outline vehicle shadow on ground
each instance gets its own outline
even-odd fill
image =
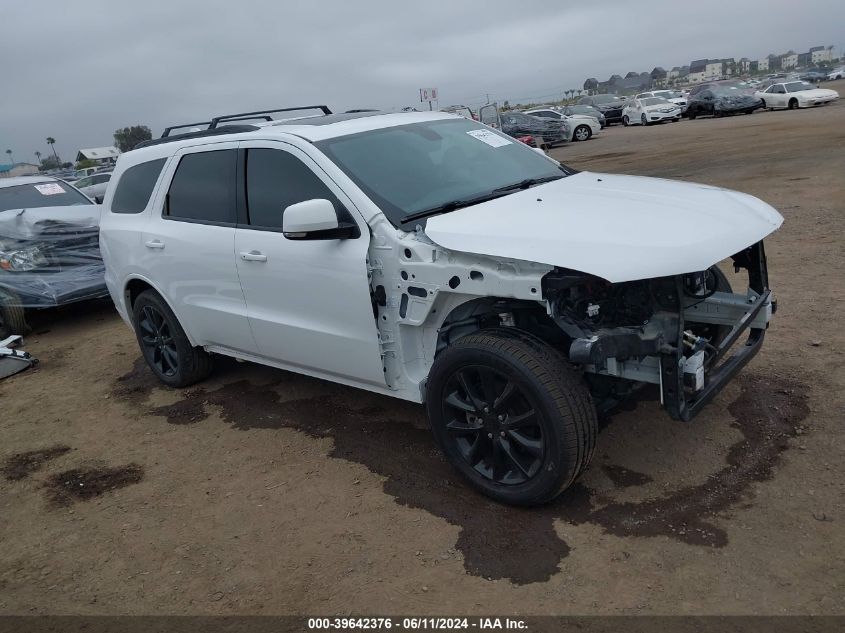
[[[150,407],[145,404],[153,390],[164,389],[139,358],[132,371],[115,380],[112,393],[144,414],[162,416],[171,424],[196,424],[206,419],[215,409],[225,422],[238,429],[294,429],[315,438],[330,438],[335,442],[329,456],[360,464],[385,478],[384,491],[402,505],[427,511],[461,528],[455,548],[462,553],[466,572],[489,579],[507,579],[516,584],[543,582],[559,571],[559,564],[571,550],[555,529],[556,522],[597,525],[606,533],[622,537],[669,537],[694,546],[725,547],[728,534],[716,524],[716,516],[749,494],[750,483],[767,479],[808,412],[808,387],[795,381],[746,373],[738,378],[741,394],[728,408],[741,437],[725,454],[725,465],[700,484],[668,491],[640,502],[615,502],[578,483],[547,506],[529,509],[513,508],[494,503],[467,487],[441,455],[427,429],[423,409],[418,405],[357,391],[285,372],[223,361],[215,378],[222,386],[204,386],[180,392],[182,398],[168,406]],[[605,466],[605,474],[619,487],[642,485],[649,477],[619,467]],[[319,395],[285,400],[285,393],[304,383],[316,386]],[[613,416],[604,419],[605,427]]]

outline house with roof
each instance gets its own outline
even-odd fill
[[[105,147],[85,149],[80,149],[77,154],[76,159],[76,163],[85,160],[89,160],[99,164],[114,164],[121,153],[118,148],[112,146],[110,147]]]
[[[743,57],[737,62],[736,67],[738,74],[747,74],[751,72],[751,61],[748,57]]]
[[[795,51],[791,50],[781,56],[781,69],[785,70],[789,69],[793,69],[797,67],[798,63],[798,55]]]
[[[689,68],[689,82],[694,83],[699,83],[721,79],[723,75],[723,60],[715,60],[704,59],[691,62]]]
[[[752,72],[767,72],[770,70],[768,57],[760,59],[756,61],[756,71],[752,69]]]
[[[834,47],[832,46],[818,46],[809,48],[810,62],[813,64],[817,64],[834,61],[836,58],[834,51]]]
[[[668,72],[667,77],[667,82],[672,83],[681,83],[687,81],[689,74],[690,68],[686,65],[682,66],[675,66]]]
[[[23,176],[37,175],[39,172],[39,167],[31,163],[19,162],[20,163],[8,164],[0,164],[0,178],[9,178]]]

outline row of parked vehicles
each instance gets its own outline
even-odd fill
[[[597,446],[597,414],[652,384],[670,417],[690,421],[759,350],[775,306],[769,289],[763,239],[779,227],[783,218],[768,204],[744,194],[682,182],[577,171],[480,122],[441,112],[388,113],[363,111],[334,114],[323,105],[315,116],[289,118],[304,107],[216,116],[202,130],[165,134],[120,156],[101,206],[63,181],[47,178],[11,179],[0,186],[0,302],[8,328],[12,294],[11,327],[23,327],[21,302],[40,306],[108,294],[133,333],[151,372],[166,385],[182,388],[207,378],[216,354],[253,361],[424,405],[435,439],[454,468],[476,489],[505,504],[534,505],[552,499],[584,473]],[[581,120],[524,115],[566,131],[552,140],[570,140]],[[724,259],[744,274],[725,275]]]
[[[644,126],[665,122],[679,122],[683,116],[693,120],[700,116],[718,117],[736,114],[750,114],[760,109],[793,109],[820,106],[837,100],[839,96],[836,91],[820,87],[798,78],[776,77],[764,81],[722,80],[695,85],[689,91],[661,90],[648,91],[629,97],[606,94],[582,96],[577,104],[562,106],[542,106],[519,112],[513,111],[499,112],[495,104],[482,107],[479,111],[480,120],[535,147],[535,137],[541,138],[545,146],[550,147],[563,142],[588,140],[606,126],[617,123]],[[450,111],[458,112],[460,107],[473,118],[479,118],[468,108],[455,106]]]

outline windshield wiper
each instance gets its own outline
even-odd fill
[[[552,176],[541,178],[533,178],[525,179],[519,182],[504,186],[493,190],[495,192],[505,192],[523,189],[527,189],[532,186],[560,179],[564,177],[562,176],[554,175],[556,176]]]
[[[487,194],[463,200],[455,200],[427,209],[412,213],[400,219],[400,223],[406,223],[411,221],[444,213],[467,207],[501,197],[513,191],[522,189],[526,189],[534,185],[560,179],[564,177],[556,175],[547,177],[526,179],[517,183],[497,188]]]
[[[449,212],[484,202],[501,197],[507,193],[503,191],[495,190],[494,192],[463,200],[454,200],[434,207],[409,214],[400,219],[400,223],[406,223],[411,221]]]

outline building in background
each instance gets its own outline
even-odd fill
[[[798,65],[798,54],[791,50],[781,56],[781,69],[784,70],[795,69]]]
[[[17,163],[13,164],[0,164],[0,178],[8,178],[22,176],[38,175],[39,171],[38,166],[30,163]]]
[[[116,147],[102,147],[100,148],[80,149],[77,154],[76,159],[76,163],[86,159],[102,165],[110,164],[114,164],[121,153]]]

